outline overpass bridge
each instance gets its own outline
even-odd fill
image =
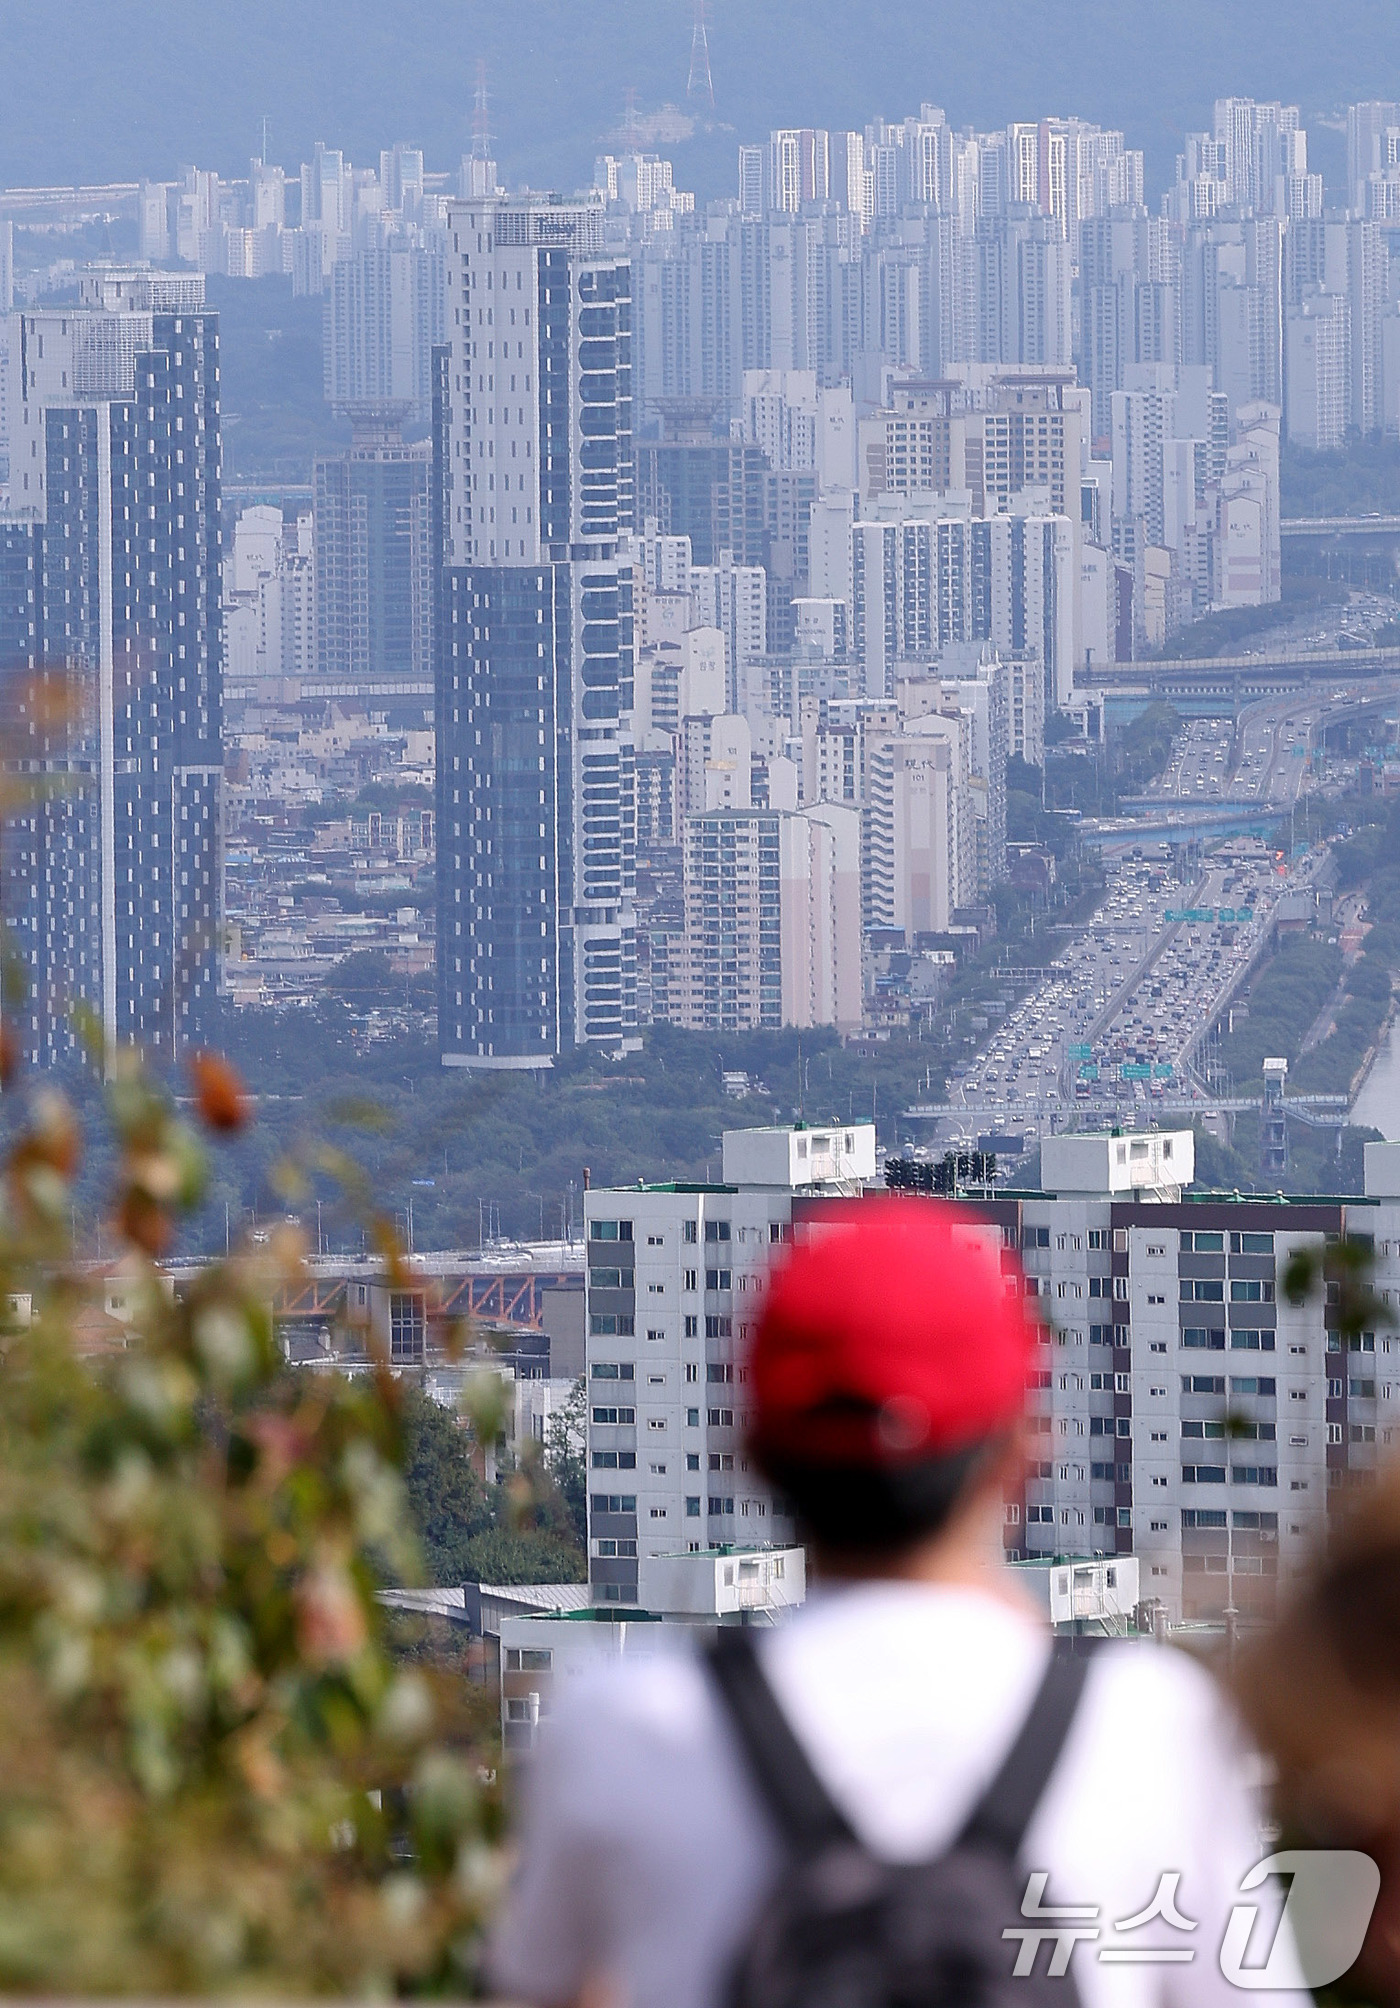
[[[1076,672],[1076,689],[1100,695],[1115,709],[1139,709],[1150,702],[1169,702],[1185,714],[1231,716],[1259,701],[1324,691],[1337,684],[1400,676],[1400,648],[1366,645],[1355,648],[1308,651],[1281,650],[1213,658],[1151,659],[1082,668]]]
[[[1392,590],[1400,567],[1400,515],[1380,512],[1357,516],[1318,515],[1285,519],[1280,524],[1281,556],[1284,573],[1294,577],[1320,577],[1380,591]]]
[[[1100,1110],[1058,1098],[1054,1102],[994,1107],[955,1103],[919,1103],[904,1109],[901,1121],[958,1121],[979,1126],[983,1132],[1040,1129],[1051,1117],[1074,1118],[1075,1127],[1084,1122],[1092,1130],[1097,1114],[1106,1122],[1122,1121],[1122,1111],[1108,1108]],[[1258,1112],[1262,1105],[1259,1097],[1201,1095],[1195,1099],[1152,1097],[1149,1105],[1152,1122],[1159,1124],[1163,1118],[1194,1119],[1208,1114]],[[1310,1094],[1283,1098],[1284,1115],[1314,1127],[1333,1127],[1346,1122],[1351,1102],[1346,1095]]]

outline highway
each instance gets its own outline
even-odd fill
[[[1195,1068],[1203,1040],[1268,944],[1279,899],[1291,891],[1308,891],[1321,851],[1286,860],[1249,836],[1224,845],[1183,884],[1170,870],[1166,845],[1132,845],[1132,825],[1121,821],[1113,826],[1121,854],[1108,862],[1106,896],[1089,924],[1002,1018],[973,1057],[950,1082],[945,1104],[908,1113],[935,1125],[930,1140],[968,1140],[989,1129],[1038,1136],[1053,1126],[1153,1119],[1168,1106],[1192,1106],[1210,1099]],[[1229,806],[1285,817],[1319,780],[1311,755],[1326,728],[1400,690],[1371,683],[1303,697],[1296,693],[1264,699],[1245,709],[1238,722],[1196,718],[1183,725],[1161,779],[1140,805],[1144,824],[1173,809],[1184,818]]]

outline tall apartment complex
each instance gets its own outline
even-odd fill
[[[217,315],[204,308],[202,277],[101,272],[84,279],[80,306],[18,313],[11,319],[10,506],[0,521],[0,668],[5,672],[6,758],[35,783],[36,799],[5,826],[5,909],[30,979],[30,997],[16,1025],[28,1063],[49,1066],[78,1050],[72,1007],[81,1000],[96,1013],[108,1037],[169,1054],[196,1037],[216,983],[220,897],[221,698],[219,349]],[[61,676],[70,688],[62,707],[42,690]]]
[[[436,402],[436,480],[443,556],[437,638],[439,1027],[443,1063],[471,1067],[538,1067],[577,1043],[624,1047],[636,1036],[635,869],[635,762],[628,718],[633,700],[633,572],[618,543],[633,524],[630,264],[603,256],[602,207],[525,199],[470,202],[450,210],[450,347],[440,353]]]
[[[1280,1282],[1293,1256],[1358,1240],[1374,1252],[1380,1301],[1400,1300],[1400,1145],[1368,1145],[1366,1198],[1293,1201],[1192,1193],[1194,1137],[1188,1132],[1049,1139],[1042,1158],[1045,1191],[989,1197],[968,1208],[968,1229],[1018,1257],[1050,1334],[1030,1395],[1031,1460],[1023,1493],[1005,1504],[1005,1547],[1010,1558],[1137,1555],[1143,1597],[1161,1600],[1173,1618],[1218,1618],[1227,1606],[1264,1616],[1312,1551],[1334,1503],[1369,1473],[1400,1430],[1400,1340],[1384,1329],[1343,1335],[1335,1283],[1294,1305]],[[638,1558],[685,1548],[791,1542],[796,1528],[746,1459],[743,1346],[759,1310],[766,1266],[779,1247],[873,1181],[874,1131],[840,1126],[726,1133],[721,1183],[588,1193],[589,1578],[605,1601],[635,1601]]]
[[[348,452],[316,459],[314,477],[316,672],[321,679],[348,694],[392,695],[395,685],[426,685],[432,676],[432,563],[429,447],[424,443],[405,444],[399,422],[405,406],[354,406],[354,441]]]

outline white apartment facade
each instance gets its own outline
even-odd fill
[[[721,1184],[589,1191],[586,1195],[589,1579],[599,1602],[637,1603],[640,1565],[650,1558],[723,1546],[787,1548],[795,1538],[794,1521],[749,1460],[743,1441],[746,1399],[743,1347],[757,1318],[769,1260],[791,1236],[795,1197],[858,1193],[875,1175],[875,1127],[855,1125],[725,1132]]]
[[[1004,1543],[1009,1559],[1136,1556],[1143,1600],[1162,1603],[1171,1622],[1267,1617],[1312,1556],[1334,1510],[1400,1441],[1400,1333],[1385,1320],[1400,1313],[1400,1145],[1368,1145],[1366,1198],[1305,1200],[1190,1194],[1195,1139],[1187,1132],[1055,1139],[1043,1156],[1045,1192],[1001,1195],[969,1209],[977,1229],[1019,1260],[1050,1334],[1030,1394],[1031,1461],[1022,1496],[1006,1501]],[[743,1355],[773,1250],[818,1219],[832,1197],[874,1181],[874,1136],[869,1128],[727,1133],[723,1185],[589,1194],[590,1577],[606,1601],[635,1598],[637,1556],[684,1544],[790,1542],[796,1530],[744,1460]],[[1338,1284],[1322,1279],[1329,1252],[1348,1239],[1374,1250],[1375,1329],[1342,1332]],[[1300,1252],[1319,1264],[1319,1286],[1301,1303],[1290,1302],[1283,1279]]]

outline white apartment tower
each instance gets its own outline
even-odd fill
[[[586,1194],[589,1579],[600,1601],[636,1603],[640,1558],[732,1545],[785,1547],[794,1539],[793,1522],[748,1458],[744,1444],[747,1402],[742,1352],[759,1312],[769,1260],[791,1236],[795,1199],[856,1193],[875,1175],[875,1131],[871,1124],[725,1132],[720,1183],[593,1191]]]

